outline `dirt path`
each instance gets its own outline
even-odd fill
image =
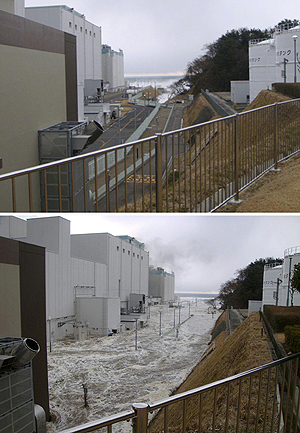
[[[258,212],[262,213],[267,212],[300,212],[300,154],[299,154],[279,164],[280,171],[272,171],[263,176],[240,194],[241,204],[229,203],[219,208],[217,212]]]

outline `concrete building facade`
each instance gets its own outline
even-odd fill
[[[261,90],[272,89],[272,84],[282,82],[292,83],[296,80],[298,83],[300,79],[300,67],[299,48],[300,25],[292,28],[281,27],[277,28],[272,38],[268,40],[264,40],[250,41],[249,48],[249,69],[250,91],[250,101],[251,103]]]
[[[148,296],[149,266],[149,253],[144,249],[144,245],[132,238],[126,236],[121,239],[107,233],[97,234],[70,235],[70,222],[62,217],[34,218],[26,221],[12,216],[1,216],[0,221],[0,236],[11,238],[41,246],[46,248],[46,315],[48,323],[48,339],[58,338],[75,333],[73,328],[78,326],[78,322],[89,328],[90,334],[106,335],[113,330],[120,331],[121,313],[127,314],[129,307],[129,298],[132,293]]]
[[[78,116],[79,120],[84,120],[84,96],[85,80],[89,80],[89,87],[94,81],[94,93],[97,93],[97,89],[102,79],[102,57],[101,53],[102,37],[102,31],[100,27],[87,21],[84,15],[65,5],[60,5],[56,6],[26,7],[25,12],[26,18],[65,32],[76,36],[77,62],[78,107],[79,109]]]
[[[48,421],[50,416],[48,386],[46,331],[45,274],[45,249],[41,247],[27,243],[17,241],[0,236],[0,292],[1,296],[0,309],[0,338],[12,337],[13,338],[31,338],[38,342],[41,350],[32,362],[33,372],[34,402],[44,408]],[[14,229],[15,234],[18,229],[17,225]],[[3,402],[2,409],[6,406]]]
[[[0,88],[1,98],[0,102],[1,116],[0,158],[2,158],[2,166],[0,174],[6,173],[34,166],[39,164],[38,143],[38,130],[63,121],[77,121],[76,39],[71,35],[26,19],[18,15],[0,10],[0,20],[1,24],[0,37],[0,71],[1,79]],[[17,198],[18,207],[27,209],[28,199],[27,185],[18,185],[20,193]],[[1,199],[0,210],[5,211],[11,207],[11,198],[5,188],[5,184],[1,184]],[[40,211],[39,178],[35,176],[33,180],[33,201],[36,211]]]
[[[116,51],[112,49],[110,45],[102,45],[103,79],[104,81],[108,81],[110,86],[110,90],[117,90],[125,88],[124,67],[124,54],[122,50]]]
[[[155,268],[150,266],[149,271],[149,296],[155,298],[160,298],[162,303],[173,301],[175,301],[175,274],[166,272],[163,268],[159,267]]]

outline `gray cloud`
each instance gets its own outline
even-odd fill
[[[102,27],[103,35],[103,42],[112,45],[113,49],[123,48],[125,55],[125,72],[130,74],[139,73],[156,73],[182,71],[186,69],[187,63],[202,53],[203,47],[207,44],[215,41],[228,30],[244,27],[264,29],[273,26],[285,18],[299,18],[299,12],[298,3],[293,0],[288,0],[281,2],[253,0],[250,4],[248,0],[212,0],[208,2],[201,0],[188,0],[184,2],[177,0],[116,0],[112,2],[99,2],[99,0],[69,0],[68,6],[73,7],[78,11],[85,14],[88,20]],[[61,2],[49,0],[26,0],[26,6],[60,4]]]
[[[71,229],[73,233],[92,232],[109,232],[114,235],[127,234],[143,241],[150,253],[151,260],[153,264],[175,272],[177,290],[196,291],[218,291],[222,283],[235,276],[235,271],[246,266],[252,261],[261,258],[272,257],[283,257],[284,250],[292,246],[300,245],[300,215],[294,215],[211,215],[157,215],[153,214],[137,215],[108,215],[82,214],[80,215],[62,215],[71,220]]]

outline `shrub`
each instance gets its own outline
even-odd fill
[[[297,325],[293,326],[286,326],[284,330],[286,343],[292,353],[299,353],[300,351],[300,325]]]
[[[279,93],[283,94],[292,98],[300,98],[300,83],[274,83],[272,86],[275,91]]]
[[[264,305],[264,313],[272,328],[274,332],[284,332],[285,327],[289,325],[292,326],[296,325],[300,325],[300,307],[282,307],[271,305]]]

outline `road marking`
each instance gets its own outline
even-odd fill
[[[138,183],[142,183],[143,179],[143,177],[142,175],[138,175],[134,176],[135,175],[131,175],[127,177],[126,181],[130,183],[134,183],[134,182]],[[154,183],[156,182],[155,175],[144,175],[144,183]]]

